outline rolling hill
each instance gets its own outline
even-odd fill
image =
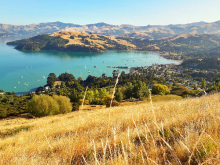
[[[57,50],[61,51],[82,52],[103,52],[107,50],[123,50],[134,49],[137,47],[125,40],[119,39],[114,38],[116,37],[111,37],[100,35],[89,33],[78,32],[66,31],[60,31],[50,34],[44,34],[24,39],[12,42],[9,42],[6,44],[11,45],[17,45],[15,48],[19,50],[32,50],[36,51],[41,50]]]

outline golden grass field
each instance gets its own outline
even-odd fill
[[[69,42],[65,45],[77,45],[93,46],[97,46],[102,48],[103,49],[104,49],[103,45],[108,45],[106,46],[112,47],[112,45],[108,44],[107,43],[107,42],[102,40],[102,39],[99,37],[103,35],[101,35],[85,33],[86,32],[82,32],[64,31],[58,31],[60,32],[56,32],[49,35],[52,36],[59,36],[65,39],[69,40]],[[115,37],[113,36],[109,37],[107,37],[111,40],[112,40],[116,41],[119,44],[127,46],[130,46],[132,48],[136,48],[136,46],[130,43],[125,40],[119,39],[115,39]],[[83,41],[82,42],[82,38],[78,36],[82,36],[87,37],[87,40],[90,41],[90,44],[88,45]],[[71,39],[70,36],[74,36],[74,39]]]
[[[23,165],[50,164],[48,165],[61,164],[98,164],[116,165],[127,164],[183,164],[201,164],[220,164],[220,94],[215,94],[196,98],[177,100],[152,102],[135,105],[117,107],[87,111],[78,111],[63,115],[52,116],[40,118],[28,119],[22,118],[6,119],[0,120],[0,164],[3,165]]]

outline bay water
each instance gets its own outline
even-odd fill
[[[7,42],[25,38],[28,36],[14,36],[12,37],[0,37],[0,89],[2,89],[6,92],[14,92],[18,94],[23,94],[34,91],[38,87],[46,85],[47,77],[50,73],[55,73],[57,76],[62,73],[67,72],[73,74],[76,78],[81,77],[85,80],[89,74],[93,76],[101,76],[104,72],[108,76],[112,76],[112,71],[118,68],[109,68],[106,66],[123,66],[134,67],[149,66],[156,63],[161,64],[177,63],[176,61],[170,60],[160,57],[157,52],[147,52],[125,51],[109,51],[102,53],[74,52],[46,51],[21,51],[14,49],[15,46],[6,45]],[[129,72],[129,69],[119,69],[121,73],[121,71]]]

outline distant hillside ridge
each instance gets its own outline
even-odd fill
[[[116,37],[112,37],[100,35],[89,33],[79,32],[65,31],[61,31],[50,34],[46,34],[38,35],[33,37],[6,43],[9,45],[16,45],[15,49],[22,50],[31,50],[35,51],[44,50],[56,50],[60,51],[81,52],[103,52],[109,50],[125,50],[134,49],[137,47],[125,40],[119,39],[114,38]]]
[[[35,24],[25,25],[18,25],[0,24],[0,36],[23,35],[31,35],[46,34],[53,33],[59,31],[69,31],[84,32],[103,35],[112,36],[128,37],[137,38],[156,39],[178,35],[185,34],[220,34],[220,21],[212,22],[214,23],[198,22],[186,24],[168,25],[158,25],[136,26],[124,24],[122,25],[114,25],[108,24],[103,22],[94,24],[81,25],[70,23],[65,23],[59,22],[51,22]]]

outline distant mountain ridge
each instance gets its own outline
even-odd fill
[[[152,39],[156,39],[178,35],[185,34],[220,34],[220,21],[212,22],[214,23],[198,22],[186,24],[166,25],[157,25],[137,26],[122,24],[124,25],[114,25],[108,24],[103,22],[94,24],[81,25],[70,23],[64,23],[57,21],[59,22],[51,22],[35,24],[25,25],[18,25],[0,24],[0,36],[21,35],[33,35],[53,33],[59,31],[67,31],[86,32],[90,32],[94,34],[98,34],[110,36],[114,35],[115,36],[125,37],[138,38]]]

